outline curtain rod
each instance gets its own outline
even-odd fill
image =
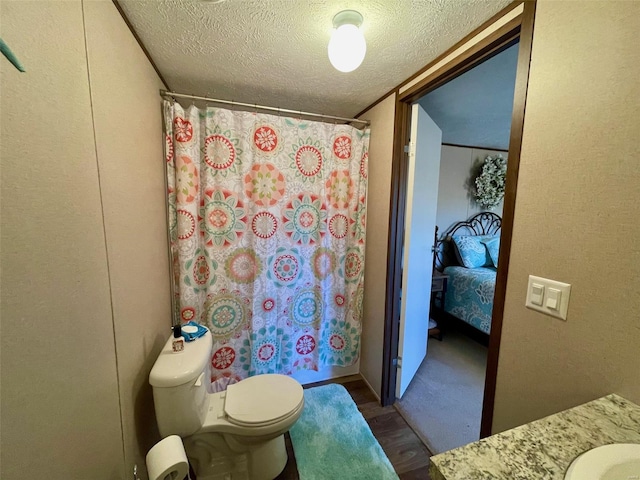
[[[367,120],[362,120],[337,116],[306,112],[268,106],[258,105],[212,98],[177,93],[161,89],[159,94],[163,97],[168,97],[183,98],[197,100],[201,100],[214,103],[252,108],[280,113],[285,113],[309,117],[313,117],[351,122],[363,123],[368,126],[371,123]]]

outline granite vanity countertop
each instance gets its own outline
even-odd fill
[[[431,457],[430,474],[433,480],[562,480],[569,465],[579,454],[598,446],[614,443],[640,443],[640,406],[613,394],[489,437],[462,447]]]

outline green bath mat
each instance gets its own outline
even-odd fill
[[[360,480],[399,480],[389,461],[351,397],[344,387],[338,384],[331,384],[304,390],[305,405],[301,416],[290,430],[290,434],[295,454],[300,480],[327,480],[331,479]]]

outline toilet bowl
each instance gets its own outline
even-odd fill
[[[287,376],[276,374],[267,374],[250,377],[228,387],[226,391],[211,394],[207,392],[212,341],[209,331],[202,337],[185,344],[184,352],[174,353],[169,339],[154,364],[149,379],[153,389],[157,423],[162,436],[175,435],[182,437],[188,459],[199,480],[237,479],[258,480],[273,480],[284,468],[288,459],[283,436],[301,415],[304,405],[303,389],[297,381]]]

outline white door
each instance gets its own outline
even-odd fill
[[[434,242],[437,206],[442,133],[440,129],[419,104],[414,104],[412,108],[411,129],[408,164],[408,176],[403,254],[403,265],[397,377],[396,384],[396,397],[401,398],[426,355],[427,344],[433,261],[432,247]]]

